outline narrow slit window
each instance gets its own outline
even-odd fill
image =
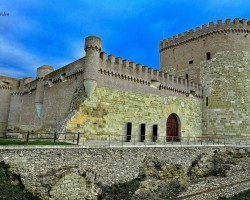
[[[153,126],[153,142],[156,142],[158,138],[158,125],[156,124],[154,125]]]
[[[143,142],[144,142],[145,138],[146,126],[146,124],[141,124],[141,135],[140,133],[141,136],[140,141]]]
[[[206,55],[206,59],[209,60],[211,59],[211,52],[207,52]]]
[[[189,80],[189,77],[187,73],[186,76],[186,80]]]
[[[209,102],[208,101],[208,97],[206,97],[206,105],[207,107]]]
[[[127,124],[127,130],[126,141],[129,142],[131,141],[132,129],[132,123],[130,122],[128,123]]]

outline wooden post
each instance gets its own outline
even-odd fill
[[[26,143],[27,145],[29,141],[29,137],[30,133],[28,130],[26,138]]]
[[[54,144],[56,141],[56,132],[54,132]]]
[[[79,131],[78,133],[77,138],[77,145],[79,145],[80,135]]]
[[[109,133],[109,148],[111,144],[111,137]]]

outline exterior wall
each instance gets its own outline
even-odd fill
[[[48,74],[41,80],[35,80],[17,88],[18,92],[14,92],[12,96],[11,95],[10,111],[8,123],[8,130],[25,130],[46,131],[50,131],[63,121],[66,116],[71,112],[70,107],[72,103],[77,86],[79,86],[83,80],[83,76],[82,76],[84,65],[84,59],[80,59],[58,70]],[[39,94],[39,99],[43,105],[42,114],[40,118],[38,117],[35,106],[36,98]],[[37,89],[38,83],[44,88],[37,95]],[[42,75],[48,73],[45,69]],[[52,71],[51,66],[48,70]],[[49,80],[51,85],[48,84]],[[40,69],[45,67],[41,67]]]
[[[83,79],[82,75],[79,76],[74,78],[68,79],[64,82],[60,82],[57,84],[55,84],[51,87],[46,87],[44,93],[44,98],[43,102],[44,106],[42,120],[41,118],[43,129],[44,130],[48,130],[55,126],[57,124],[61,122],[70,112],[71,104],[73,97],[73,95],[77,87],[78,86],[82,84],[80,83],[84,80]]]
[[[250,45],[250,38],[248,34],[250,27],[246,22],[246,20],[240,22],[236,18],[233,23],[227,20],[224,24],[219,19],[218,24],[215,25],[211,22],[209,26],[203,25],[202,29],[198,27],[195,31],[191,30],[183,35],[181,34],[176,37],[165,40],[160,43],[160,61],[161,71],[176,75],[185,78],[186,73],[189,75],[189,79],[198,83],[200,82],[200,72],[199,63],[204,60],[206,60],[206,53],[211,52],[212,58],[217,52],[229,50],[233,51],[236,50],[248,50]],[[193,64],[189,64],[189,61],[193,61]]]
[[[203,120],[204,134],[215,134],[238,135],[249,135],[250,127],[250,92],[250,56],[249,52],[243,51],[224,51],[216,54],[212,60],[201,63],[202,78],[202,82],[204,86],[203,116]],[[206,97],[208,97],[208,106],[206,106]]]
[[[10,108],[11,94],[16,87],[17,87],[18,83],[19,80],[14,78],[4,76],[0,76],[0,115],[0,132],[3,131],[6,131],[8,123],[9,110]],[[2,134],[0,133],[0,137]]]
[[[79,106],[87,99],[86,94],[86,90],[84,82],[86,59],[82,58],[64,67],[50,73],[41,78],[38,73],[39,79],[20,86],[12,96],[10,109],[9,124],[8,129],[13,130],[57,131],[65,131],[65,127],[74,114],[79,111]],[[97,57],[99,65],[97,81],[100,88],[113,88],[118,95],[120,91],[135,92],[133,99],[137,99],[137,93],[142,93],[149,96],[154,93],[154,99],[159,99],[157,103],[158,105],[157,112],[163,112],[161,106],[162,96],[169,97],[178,108],[171,109],[179,115],[184,109],[179,109],[181,102],[181,97],[183,97],[185,102],[191,91],[195,97],[191,106],[183,118],[184,121],[190,120],[190,123],[183,123],[183,132],[195,132],[194,135],[201,135],[201,112],[200,108],[195,114],[191,114],[195,107],[200,106],[199,104],[202,93],[200,85],[172,76],[161,74],[157,71],[126,60],[122,61],[121,58],[115,58],[110,54],[107,59],[104,52],[99,52],[100,58]],[[120,134],[125,134],[125,124],[131,121],[129,115],[124,110],[120,113],[109,110],[109,122],[105,125],[98,123],[101,126],[91,125],[87,126],[85,121],[75,122],[67,127],[69,131],[73,131],[80,130],[72,127],[84,126],[87,127],[87,131],[92,133],[98,129],[98,133],[114,133],[117,127]],[[144,121],[149,123],[150,130],[152,125],[162,123],[161,127],[167,126],[165,122],[160,122],[164,115],[151,112],[152,120],[146,119]],[[115,113],[123,119],[116,127],[112,121],[116,118]],[[143,105],[139,106],[140,102],[136,104],[132,100],[133,104],[127,104],[129,110],[131,110],[136,106],[143,107]],[[88,108],[92,110],[97,109],[92,97]],[[41,117],[38,116],[36,105],[34,105],[39,103],[42,108]],[[153,87],[153,81],[157,81],[157,86]],[[100,96],[100,89],[97,89],[98,99]],[[38,69],[39,73],[45,67],[43,66]],[[87,123],[96,123],[94,119]],[[104,103],[106,99],[97,100]],[[159,115],[157,119],[154,118],[154,114]],[[137,125],[144,123],[138,121]],[[113,104],[114,100],[108,99]],[[178,96],[177,100],[172,96]],[[127,101],[123,94],[123,99]],[[113,109],[108,107],[104,109]],[[86,129],[80,129],[82,132]],[[194,115],[197,119],[192,118]],[[96,127],[92,131],[91,128]]]
[[[22,100],[22,96],[19,94],[15,94],[15,93],[11,95],[10,104],[9,112],[8,125],[8,129],[11,130],[19,130],[20,128],[20,123],[21,125],[20,118],[21,112]]]
[[[118,90],[105,87],[97,87],[91,99],[86,99],[74,116],[71,119],[67,125],[67,130],[74,132],[80,131],[87,135],[96,134],[101,134],[126,135],[126,126],[128,122],[132,122],[132,134],[136,136],[140,136],[140,124],[145,123],[146,125],[146,135],[150,140],[152,137],[152,126],[157,123],[158,127],[158,135],[166,137],[166,122],[168,117],[172,112],[179,116],[181,124],[181,136],[199,136],[202,134],[201,105],[201,100],[193,97],[184,97],[162,96],[150,94],[145,94]],[[162,104],[165,98],[166,105]]]
[[[113,55],[109,55],[107,60],[106,57],[106,53],[102,52],[100,56],[100,65],[98,81],[98,85],[120,89],[129,91],[133,91],[143,93],[149,93],[162,95],[163,94],[178,96],[184,96],[189,95],[191,91],[194,91],[196,97],[202,97],[202,87],[198,84],[188,80],[155,70],[134,62],[130,62],[127,60],[122,60],[122,58],[118,57],[115,58]]]
[[[5,131],[7,127],[8,121],[9,110],[11,94],[12,90],[6,89],[4,89],[0,88],[0,102],[1,100],[0,107],[0,132],[3,131]],[[0,134],[1,136],[1,132]]]
[[[77,193],[82,200],[90,193],[95,194],[98,189],[98,184],[109,185],[130,181],[136,178],[139,173],[139,168],[143,166],[143,162],[146,157],[151,158],[156,158],[160,161],[166,163],[171,163],[180,165],[186,173],[193,162],[202,154],[213,154],[214,150],[226,151],[228,149],[230,152],[239,150],[237,148],[223,147],[204,147],[163,147],[156,148],[152,147],[144,148],[99,148],[65,147],[36,147],[2,147],[0,150],[0,161],[10,166],[10,172],[20,176],[22,183],[27,190],[40,195],[45,199],[65,199]],[[219,177],[216,179],[209,179],[190,186],[178,199],[219,199],[220,195],[228,197],[250,188],[250,182],[249,177],[250,173],[249,166],[249,158],[245,157],[245,164],[241,165],[237,164],[234,171],[226,177]],[[249,148],[245,149],[241,148],[241,151],[249,152]]]

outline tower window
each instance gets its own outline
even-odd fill
[[[206,97],[206,106],[208,106],[208,97]]]
[[[140,137],[141,140],[139,141],[144,142],[145,138],[146,124],[141,124],[141,139]]]
[[[187,73],[186,76],[186,80],[189,80],[189,77]]]
[[[126,141],[129,142],[131,141],[132,129],[132,123],[130,122],[128,123],[127,124],[127,132]]]
[[[190,59],[189,64],[193,64],[193,60],[191,60]]]
[[[211,59],[211,52],[207,52],[206,55],[206,59],[209,60]]]

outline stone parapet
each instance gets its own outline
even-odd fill
[[[209,22],[209,25],[203,24],[202,27],[196,27],[194,31],[194,29],[187,31],[182,34],[178,34],[178,36],[174,36],[170,38],[164,40],[160,42],[160,44],[159,48],[160,52],[166,49],[167,49],[183,44],[187,43],[200,38],[215,34],[223,34],[229,32],[235,33],[242,32],[249,33],[250,31],[250,22],[245,19],[243,19],[235,18],[232,22],[230,19],[226,19],[224,23],[223,24],[222,20],[218,20],[217,23],[211,22]]]
[[[116,57],[110,54],[107,59],[105,52],[101,52],[100,57],[100,66],[99,73],[113,77],[142,84],[153,87],[157,89],[164,90],[169,90],[173,92],[185,94],[192,94],[196,97],[202,97],[202,87],[200,84],[184,79],[180,77],[173,76],[173,75],[156,70],[147,66],[143,66],[134,62],[130,62],[129,60],[125,59],[124,60],[120,57]]]

